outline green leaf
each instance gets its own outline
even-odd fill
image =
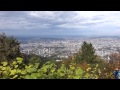
[[[18,63],[15,61],[14,60],[12,64],[15,65]]]
[[[33,67],[38,68],[39,67],[39,63],[35,63],[35,66]]]
[[[17,57],[16,60],[19,61],[23,61],[23,58]]]
[[[5,70],[7,68],[5,67],[4,67],[0,70]]]
[[[38,75],[38,73],[32,73],[31,76],[32,79],[37,79]]]
[[[73,75],[68,75],[68,79],[72,79],[73,77]]]
[[[26,72],[28,71],[24,70],[20,73],[24,75],[28,73]]]
[[[17,66],[19,65],[15,65],[15,68],[19,67]]]
[[[36,72],[38,70],[35,68],[28,68],[27,71],[29,73]]]
[[[75,69],[75,67],[71,65],[70,64],[70,69],[73,70]]]
[[[52,73],[55,72],[56,69],[54,67],[51,71]]]
[[[11,70],[10,66],[7,66],[6,69],[6,71],[10,71]]]
[[[17,62],[17,63],[21,64],[23,62],[23,58],[18,57],[16,58]]]
[[[82,77],[78,76],[74,76],[74,79],[80,79]]]
[[[59,74],[61,77],[66,75],[64,74],[66,73],[59,73]]]
[[[18,75],[16,75],[12,78],[14,79],[18,77]]]
[[[89,73],[86,73],[84,76],[85,79],[89,79],[90,75]]]
[[[0,62],[4,65],[2,66],[7,66],[8,64],[8,62]]]
[[[29,75],[27,75],[23,78],[27,79],[31,79],[31,76]]]
[[[22,71],[23,70],[17,69],[17,73],[21,73]]]
[[[3,76],[9,75],[9,72],[5,71],[3,71]]]
[[[82,75],[83,74],[83,70],[81,68],[77,68],[76,71],[76,75]]]
[[[16,74],[16,70],[11,70],[10,76],[11,75],[15,75]]]
[[[40,69],[43,70],[45,72],[47,72],[47,69],[50,67],[47,65],[44,66]]]
[[[29,68],[27,67],[29,66],[25,65],[25,69]]]

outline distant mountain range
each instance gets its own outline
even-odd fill
[[[96,35],[92,36],[88,36],[82,35],[84,36],[80,35],[71,35],[67,36],[63,35],[65,36],[59,35],[56,35],[52,36],[13,36],[19,40],[28,40],[35,39],[35,40],[39,39],[37,40],[42,39],[47,39],[45,40],[50,39],[55,39],[53,40],[58,39],[56,40],[61,39],[59,40],[68,39],[75,39],[88,38],[120,38],[120,36],[96,36],[98,35],[94,36]]]

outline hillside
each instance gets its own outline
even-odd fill
[[[17,39],[9,36],[9,37],[4,34],[0,34],[0,78],[3,79],[114,79],[113,72],[115,68],[119,68],[120,64],[118,63],[120,60],[120,54],[112,54],[109,62],[107,62],[104,60],[99,56],[95,54],[95,50],[92,44],[85,41],[82,44],[81,48],[77,53],[72,56],[70,56],[65,60],[58,62],[54,61],[56,60],[51,60],[51,58],[43,58],[39,56],[35,55],[27,55],[20,52],[20,44]],[[41,60],[44,59],[46,60]]]

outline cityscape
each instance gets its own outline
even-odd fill
[[[120,79],[120,11],[0,11],[0,79]]]
[[[51,38],[53,39],[48,38],[44,38],[42,39],[34,39],[21,41],[21,52],[27,54],[33,54],[38,55],[44,57],[51,57],[56,58],[56,60],[60,59],[61,60],[63,58],[69,58],[67,57],[71,56],[79,51],[83,42],[83,41],[87,41],[88,43],[92,43],[93,47],[95,48],[96,54],[97,55],[98,55],[107,60],[109,60],[109,55],[115,53],[119,53],[120,49],[120,38],[89,38],[73,39],[57,39]]]

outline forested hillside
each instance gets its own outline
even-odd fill
[[[60,61],[62,62],[57,62],[53,60],[41,60],[44,59],[36,55],[26,55],[21,53],[20,50],[20,44],[17,39],[13,38],[14,37],[9,37],[4,34],[0,34],[0,78],[3,79],[114,79],[113,72],[115,68],[119,68],[120,64],[119,65],[120,58],[120,54],[112,54],[109,62],[108,62],[105,60],[104,60],[99,56],[95,54],[95,50],[91,43],[88,43],[84,41],[81,48],[77,53],[72,56],[71,56],[66,60]]]

